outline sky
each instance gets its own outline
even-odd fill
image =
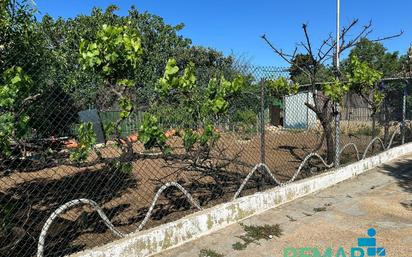
[[[202,1],[196,0],[134,0],[109,1],[105,0],[36,0],[36,4],[41,16],[47,13],[53,17],[71,18],[81,14],[90,14],[91,9],[95,6],[104,8],[111,4],[117,4],[120,8],[119,15],[126,14],[131,5],[135,5],[139,11],[146,11],[163,17],[168,24],[185,23],[185,28],[181,31],[182,35],[192,39],[194,45],[200,45],[216,49],[226,54],[234,54],[253,65],[260,65],[287,66],[287,63],[273,53],[271,49],[263,42],[260,36],[265,33],[275,46],[286,51],[293,51],[297,43],[305,39],[301,27],[303,23],[307,23],[309,31],[314,43],[320,43],[330,33],[335,33],[335,15],[336,1],[332,0],[206,0]],[[372,20],[374,30],[370,37],[374,38],[399,33],[402,29],[404,33],[401,37],[383,42],[387,50],[405,53],[412,42],[412,20],[410,12],[412,8],[412,0],[341,0],[341,22],[343,26],[348,24],[355,18],[360,18],[360,25],[366,24]]]

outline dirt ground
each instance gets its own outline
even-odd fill
[[[74,199],[85,198],[96,201],[116,227],[124,233],[134,232],[143,219],[157,190],[166,182],[175,181],[181,184],[205,208],[230,200],[245,177],[260,160],[260,135],[254,135],[248,140],[241,139],[235,133],[224,133],[216,146],[219,150],[215,152],[214,165],[223,167],[215,171],[184,170],[181,163],[154,157],[139,159],[133,162],[133,171],[129,173],[115,172],[104,170],[102,164],[95,164],[91,166],[79,167],[68,165],[49,164],[47,168],[39,170],[23,170],[18,167],[8,175],[0,177],[0,201],[10,207],[12,214],[7,222],[14,228],[12,236],[5,240],[0,241],[0,247],[8,250],[4,256],[33,256],[37,248],[37,241],[41,229],[49,215],[62,204]],[[109,242],[115,239],[95,212],[89,207],[78,207],[68,211],[55,220],[49,231],[46,241],[46,256],[60,256]],[[265,162],[279,180],[286,181],[290,179],[306,155],[311,152],[320,140],[320,134],[312,131],[273,131],[267,130],[265,138],[266,144],[265,151],[266,155]],[[182,193],[175,188],[170,188],[163,193],[156,205],[150,220],[144,229],[175,220],[195,211]],[[267,175],[256,173],[249,182],[242,193],[244,195],[267,189],[276,185]],[[342,135],[341,145],[352,142],[357,144],[362,153],[370,140],[370,136],[352,136]],[[314,160],[303,170],[298,179],[324,171],[319,161]],[[120,152],[112,145],[99,149],[104,157],[116,157]],[[342,157],[343,163],[355,161],[354,149],[349,149]],[[144,150],[142,144],[133,146],[137,152]],[[237,160],[225,166],[224,159]],[[373,148],[375,152],[382,150],[377,146]],[[11,241],[17,243],[10,246]],[[324,152],[324,146],[319,152]]]

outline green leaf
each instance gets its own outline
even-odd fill
[[[139,129],[139,139],[143,142],[146,149],[150,149],[154,147],[159,147],[163,149],[165,145],[167,139],[163,131],[159,128],[158,124],[158,120],[156,116],[148,114],[146,114],[143,119],[142,124]]]
[[[87,123],[83,123],[78,127],[77,132],[78,148],[71,152],[70,157],[71,160],[77,162],[84,162],[88,157],[92,151],[96,142],[96,136],[93,129],[93,124],[89,122]]]
[[[121,110],[120,114],[120,118],[123,119],[125,119],[129,117],[133,109],[133,105],[130,99],[128,98],[123,97],[119,99],[118,103]]]
[[[280,77],[275,80],[269,80],[265,82],[265,83],[267,87],[275,97],[281,98],[282,97],[288,95],[296,94],[297,93],[299,89],[299,85],[294,83],[289,82],[285,77]]]
[[[186,129],[184,132],[183,139],[182,137],[185,150],[188,152],[192,149],[197,140],[197,135],[193,133],[194,132],[190,129]]]
[[[20,75],[16,75],[11,81],[12,84],[16,84],[21,81],[23,80],[21,79]]]
[[[179,67],[178,67],[175,59],[169,59],[166,65],[165,71],[165,75],[169,75],[168,76],[176,74],[179,70]]]

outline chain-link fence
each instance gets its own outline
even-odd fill
[[[330,120],[327,126],[320,121],[318,116],[309,106],[323,105],[321,93],[310,87],[300,87],[297,93],[280,97],[272,92],[267,83],[281,77],[290,77],[286,68],[238,66],[224,72],[229,79],[234,73],[248,79],[241,91],[228,100],[227,113],[212,120],[211,128],[190,117],[188,111],[171,100],[153,108],[150,101],[157,96],[144,85],[130,92],[135,108],[124,120],[115,95],[100,86],[98,80],[86,74],[86,78],[77,77],[62,66],[33,58],[36,62],[19,61],[19,57],[11,57],[2,64],[1,112],[0,207],[0,256],[61,256],[107,243],[134,231],[152,227],[175,220],[195,211],[322,172],[333,165],[335,124]],[[374,112],[361,96],[346,95],[341,107],[340,160],[343,165],[374,154],[395,145],[412,140],[409,106],[407,80],[395,79],[381,82],[387,90],[381,106]],[[148,147],[141,131],[147,113],[160,117],[149,127],[165,140],[167,148]],[[17,69],[9,79],[6,70],[14,65],[22,67],[23,71],[30,75],[30,83],[24,84]],[[209,78],[201,68],[197,74],[200,79],[199,87],[205,87]],[[118,125],[119,136],[108,132],[112,124]],[[333,105],[328,105],[327,114],[335,117]],[[85,156],[81,149],[89,147],[90,151]],[[83,157],[80,163],[73,156]]]
[[[406,102],[408,83],[408,79],[400,78],[383,79],[380,83],[380,89],[385,96],[378,106],[374,108],[364,99],[360,96],[355,94],[350,94],[345,97],[344,103],[341,112],[341,136],[342,140],[341,145],[354,144],[357,146],[360,158],[371,156],[381,151],[411,140],[409,133],[408,121],[405,116],[407,112]],[[353,153],[349,150],[346,152],[342,152],[341,157],[344,164],[353,160]]]

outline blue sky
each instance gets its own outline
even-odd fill
[[[269,50],[260,37],[264,32],[276,46],[285,50],[293,50],[297,42],[303,40],[303,34],[301,28],[302,23],[308,23],[310,32],[315,42],[320,42],[329,33],[335,31],[335,0],[284,0],[280,1],[272,0],[209,0],[205,1],[187,0],[142,0],[138,1],[126,0],[119,1],[97,0],[49,0],[45,1],[37,0],[36,3],[41,15],[47,13],[54,17],[62,17],[69,18],[81,14],[89,14],[94,5],[103,8],[113,3],[121,8],[119,14],[126,14],[129,7],[133,4],[141,11],[146,11],[163,17],[167,23],[172,24],[183,22],[186,26],[181,34],[192,39],[194,44],[211,47],[228,54],[233,53],[244,58],[257,65],[269,65],[284,66],[287,64]],[[412,42],[412,22],[410,11],[412,7],[412,1],[406,0],[341,0],[341,21],[342,25],[348,24],[353,18],[359,18],[363,25],[372,19],[374,30],[371,37],[382,36],[397,33],[402,29],[404,33],[403,37],[383,42],[389,50],[404,53]]]

